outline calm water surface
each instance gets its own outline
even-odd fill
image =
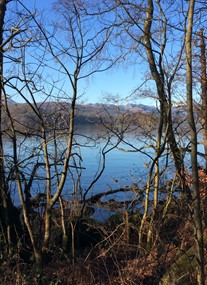
[[[130,186],[136,182],[141,188],[146,181],[150,158],[146,155],[153,155],[153,149],[145,149],[146,154],[139,152],[120,151],[116,147],[106,154],[105,169],[103,173],[96,183],[89,189],[87,197],[111,189],[117,189],[126,186]],[[82,169],[78,171],[78,176],[74,168],[70,168],[64,189],[64,194],[67,199],[70,199],[74,189],[81,190],[83,194],[88,188],[99,172],[102,166],[103,160],[101,153],[107,141],[99,139],[95,144],[95,142],[81,136],[76,136],[76,140],[78,144],[73,151],[81,156],[82,160],[80,165]],[[29,179],[32,170],[35,164],[44,162],[41,143],[38,139],[21,137],[19,140],[18,156],[22,170],[26,179]],[[39,193],[44,193],[45,189],[45,170],[43,166],[38,167],[37,176],[32,185],[32,195],[34,196]],[[12,166],[12,158],[13,154],[11,142],[5,140],[4,149],[6,157],[6,162],[8,166],[8,173],[11,172]],[[130,135],[128,141],[138,148],[144,145],[139,136]],[[128,192],[115,194],[114,198],[121,200],[128,199],[131,194]],[[18,202],[18,196],[16,193],[16,187],[14,182],[10,182],[11,191],[17,204]],[[58,142],[59,153],[61,154],[66,145],[64,139]],[[54,146],[49,144],[48,144],[51,155],[51,162],[54,155]],[[166,171],[166,177],[172,175],[172,168]],[[121,144],[118,146],[129,150],[133,149],[128,146]],[[74,155],[77,164],[79,167],[78,156]],[[105,150],[112,148],[112,144],[109,144]],[[87,133],[87,137],[91,137],[91,133]],[[116,143],[116,139],[112,139],[112,143]],[[56,183],[55,179],[53,179],[54,188]]]

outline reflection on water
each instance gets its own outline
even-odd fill
[[[100,207],[95,206],[93,207],[95,211],[93,215],[92,214],[92,218],[102,223],[106,222],[112,215],[116,213],[116,212],[108,210],[109,209],[105,209]]]
[[[118,138],[111,135],[110,140],[106,133],[98,131],[96,128],[86,127],[77,129],[74,142],[72,159],[70,161],[70,165],[63,193],[66,200],[70,199],[77,193],[83,195],[101,170],[104,162],[105,168],[101,176],[88,192],[87,197],[103,192],[110,189],[116,189],[127,186],[131,186],[134,182],[138,187],[142,187],[146,181],[147,176],[150,166],[150,156],[153,156],[153,150],[149,147],[152,142],[148,140],[143,140],[139,135],[131,134],[123,139],[131,145],[127,145],[122,142],[118,145],[119,149],[115,148]],[[22,179],[29,180],[32,172],[37,165],[31,192],[32,196],[36,196],[39,193],[44,193],[46,188],[46,173],[43,154],[43,148],[41,140],[36,137],[19,137],[18,142],[18,157],[19,167],[22,172]],[[55,175],[56,171],[59,172],[58,178],[60,178],[62,167],[61,159],[64,158],[66,146],[66,140],[62,138],[57,141],[57,147],[58,153],[55,152],[54,141],[51,139],[48,143],[48,150],[50,154],[51,172],[51,179],[52,189],[56,190],[57,181]],[[4,141],[5,162],[10,180],[10,188],[15,198],[15,200],[18,204],[18,196],[16,194],[15,178],[12,180],[13,162],[13,150],[12,143],[8,140]],[[130,199],[130,192],[121,192],[116,194],[113,198],[121,201]],[[58,167],[55,169],[54,160],[58,161]],[[135,152],[135,148],[138,149],[144,146],[141,151]],[[165,174],[170,176],[170,170]],[[105,162],[103,156],[103,152],[105,155]]]

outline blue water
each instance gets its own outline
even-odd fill
[[[78,155],[74,156],[77,165],[83,168],[77,172],[70,166],[63,193],[66,199],[70,199],[73,192],[77,190],[79,193],[81,190],[83,195],[87,189],[88,191],[87,197],[97,193],[130,185],[134,183],[142,183],[146,178],[146,169],[144,165],[150,160],[145,155],[138,153],[121,151],[115,148],[108,152],[107,151],[113,147],[112,143],[108,145],[105,150],[107,152],[104,172],[94,185],[88,190],[92,182],[97,176],[102,168],[103,158],[101,154],[106,143],[106,140],[100,140],[96,142],[81,137],[76,138],[78,145],[74,146],[73,153],[77,153],[81,156],[82,160],[79,165]],[[20,169],[24,175],[24,176],[28,181],[35,164],[44,162],[41,141],[36,138],[27,138],[19,137],[18,142],[18,160]],[[9,181],[11,177],[10,186],[10,190],[16,202],[19,201],[17,193],[15,179],[12,181],[13,156],[13,151],[12,142],[8,141],[4,141],[5,164],[7,167],[7,173],[11,173]],[[43,165],[38,167],[32,186],[32,190],[31,194],[34,196],[40,192],[43,193],[45,190],[45,169]],[[64,140],[60,140],[58,144],[59,152],[61,153],[65,147],[66,144]],[[48,148],[51,155],[51,163],[53,162],[54,150],[54,146],[49,144],[48,144]],[[119,193],[118,195],[120,199],[125,199],[130,193]],[[55,189],[56,181],[54,177],[52,180],[53,185],[53,189]],[[137,147],[140,141],[136,140],[136,145]],[[61,166],[59,166],[57,170],[61,172]],[[80,183],[77,182],[79,177],[80,179]],[[124,147],[122,143],[119,147]],[[54,173],[54,168],[51,172]],[[73,161],[69,163],[72,165]]]
[[[145,184],[150,164],[149,154],[153,156],[153,151],[150,147],[145,149],[146,154],[139,152],[129,152],[133,149],[123,144],[119,144],[119,147],[125,148],[126,152],[112,147],[117,142],[114,137],[105,149],[107,139],[101,139],[95,141],[79,135],[75,137],[77,143],[73,149],[74,157],[76,165],[82,167],[76,171],[74,167],[70,167],[65,185],[63,191],[63,196],[69,201],[76,192],[79,198],[87,191],[87,199],[93,195],[112,189],[116,189],[127,186],[131,186],[135,182],[140,188]],[[18,156],[19,166],[26,180],[29,180],[30,176],[35,164],[44,162],[41,141],[37,138],[27,138],[19,137],[18,142]],[[32,185],[31,192],[32,196],[35,196],[39,193],[44,193],[46,188],[45,173],[45,168],[42,164],[37,171]],[[12,174],[13,160],[13,153],[12,142],[8,141],[4,141],[5,163],[7,167],[7,172]],[[131,199],[134,193],[127,192],[120,192],[112,196],[106,197],[103,199],[116,199],[121,201]],[[15,181],[10,175],[9,182],[10,190],[15,203],[19,205],[19,200]],[[107,151],[104,171],[100,178],[91,187],[91,184],[100,172],[103,164],[103,157],[100,153],[104,150]],[[129,136],[130,143],[138,148],[143,146],[142,138],[138,136]],[[172,175],[174,168],[169,165],[163,177],[163,183]],[[59,155],[63,154],[66,144],[65,140],[61,139],[58,143]],[[48,149],[50,153],[50,161],[52,164],[55,151],[52,143],[48,143]],[[52,180],[52,188],[54,192],[57,186],[55,176]],[[62,169],[60,165],[57,170],[61,173]],[[74,161],[70,161],[70,165],[74,165]],[[202,151],[202,146],[199,146],[199,150]],[[52,174],[54,174],[54,168],[52,167]],[[111,151],[107,152],[111,148],[113,148]],[[166,159],[164,155],[163,161]],[[89,138],[92,135],[88,134]],[[79,159],[81,156],[81,162]],[[147,143],[150,144],[149,140]]]

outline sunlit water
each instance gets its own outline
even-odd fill
[[[96,143],[80,136],[75,136],[78,143],[74,148],[73,152],[78,154],[82,159],[81,163],[76,165],[82,167],[81,171],[76,172],[73,167],[70,167],[66,182],[63,191],[63,195],[66,200],[70,200],[75,192],[84,194],[88,189],[86,199],[96,194],[104,192],[110,189],[115,189],[122,188],[126,186],[131,186],[134,182],[141,188],[146,183],[147,175],[150,165],[150,154],[153,158],[153,152],[152,148],[143,149],[144,152],[130,152],[132,148],[123,144],[117,145],[128,151],[122,151],[116,148],[113,149],[106,154],[105,168],[103,173],[94,185],[89,189],[89,187],[99,172],[102,166],[103,160],[102,152],[107,140],[99,139]],[[20,163],[20,167],[27,180],[30,176],[35,163],[43,163],[43,161],[41,141],[32,137],[26,138],[19,138],[18,156]],[[33,197],[40,193],[44,193],[46,184],[45,177],[45,170],[43,165],[38,168],[36,177],[32,184],[31,193]],[[8,174],[12,167],[13,150],[11,141],[4,141],[4,149],[6,157],[6,163],[8,166]],[[115,199],[121,201],[128,200],[135,194],[130,192],[125,191],[105,197],[102,199]],[[16,184],[11,175],[10,188],[15,204],[20,204],[16,188]],[[128,142],[138,148],[142,147],[144,144],[139,136],[130,135]],[[172,159],[168,159],[169,164],[163,176],[163,182],[172,177],[173,169]],[[59,142],[58,148],[61,150],[65,148],[65,140]],[[48,144],[52,157],[54,154],[54,146]],[[54,192],[56,188],[56,180],[52,179]],[[105,151],[113,147],[111,143],[106,147]],[[165,167],[165,161],[166,157],[164,155],[162,167]],[[78,164],[78,156],[75,154],[76,162]],[[110,141],[117,143],[115,138]],[[201,152],[203,146],[199,146]],[[77,182],[79,177],[80,183]],[[151,144],[148,140],[147,144]],[[59,167],[60,173],[61,168]]]

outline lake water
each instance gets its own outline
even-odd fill
[[[77,144],[74,148],[73,152],[78,153],[82,157],[81,166],[82,167],[80,178],[80,186],[83,192],[87,190],[90,185],[99,172],[102,166],[103,160],[102,152],[104,147],[107,147],[103,150],[107,152],[105,156],[105,170],[101,176],[88,192],[88,197],[94,194],[109,190],[131,185],[134,183],[143,183],[146,178],[146,166],[149,160],[145,155],[138,152],[127,152],[121,151],[115,148],[111,151],[107,151],[114,146],[110,143],[106,146],[107,139],[91,140],[87,138],[91,136],[87,132],[87,137],[79,136],[75,137]],[[44,162],[41,142],[38,138],[32,137],[27,138],[19,137],[18,142],[18,155],[19,165],[26,179],[29,179],[32,170],[35,164]],[[38,168],[37,174],[32,187],[32,195],[35,195],[40,192],[44,192],[45,184],[45,172],[44,165]],[[8,172],[12,173],[13,155],[12,141],[4,140],[4,151],[8,168]],[[77,174],[72,167],[70,168],[71,172],[68,176],[64,190],[64,196],[70,196],[75,187],[72,182],[77,181]],[[11,191],[15,198],[14,198],[18,203],[18,195],[15,194],[16,190],[15,183],[11,180],[10,185]],[[130,143],[135,144],[138,148],[142,143],[138,140],[131,137]],[[63,140],[59,142],[58,148],[62,152],[65,146],[65,141]],[[48,144],[48,148],[51,153],[51,164],[52,162],[52,156],[54,156],[54,146]],[[128,193],[119,193],[119,199],[125,199]],[[119,147],[124,147],[124,145],[120,143]],[[76,155],[76,163],[79,163]],[[73,175],[73,181],[70,179]],[[113,141],[115,143],[114,138]]]
[[[121,151],[116,148],[113,149],[106,154],[105,169],[101,176],[88,192],[87,197],[112,189],[116,189],[127,186],[131,186],[135,182],[140,188],[145,184],[147,177],[148,170],[150,160],[148,156],[153,154],[153,150],[150,148],[143,149],[145,153],[137,152],[130,152],[132,148],[123,144],[118,145],[129,151]],[[112,143],[116,143],[116,139],[112,138],[110,143],[106,146],[107,138],[94,141],[87,138],[93,136],[87,132],[87,137],[78,135],[75,138],[77,142],[73,152],[81,156],[82,160],[80,165],[82,169],[78,171],[78,175],[74,168],[70,168],[63,193],[66,199],[71,199],[71,196],[75,189],[84,194],[90,186],[102,166],[103,158],[101,154],[104,148],[106,152],[113,147]],[[20,137],[19,140],[18,152],[19,164],[27,180],[29,178],[35,163],[43,163],[41,141],[36,138],[26,138]],[[39,192],[44,193],[45,189],[45,170],[43,165],[38,168],[37,174],[32,186],[31,195],[36,196]],[[12,143],[8,141],[4,141],[4,149],[8,166],[8,172],[12,170]],[[151,143],[150,141],[143,142],[141,137],[138,135],[131,135],[127,138],[129,143],[138,148]],[[123,200],[131,198],[132,193],[126,192],[120,192],[113,196],[114,199]],[[16,188],[15,184],[12,180],[9,185],[16,204],[19,204],[18,196],[16,193]],[[163,177],[167,178],[172,177],[173,167],[169,167],[171,163],[169,159],[169,165]],[[54,156],[54,147],[48,143],[48,148],[51,154],[51,163]],[[58,146],[61,153],[65,146],[65,140],[60,140]],[[78,156],[74,155],[77,165],[79,166]],[[55,179],[52,180],[55,186]],[[105,199],[113,198],[111,197],[106,197]]]

